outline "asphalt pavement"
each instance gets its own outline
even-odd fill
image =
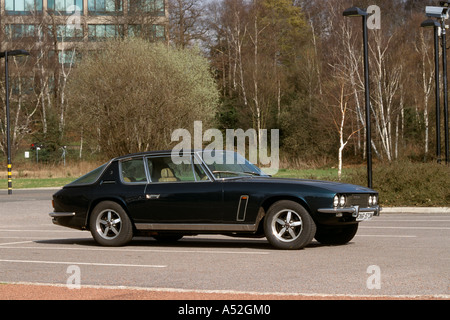
[[[80,231],[53,225],[48,213],[52,211],[51,196],[56,190],[52,189],[38,190],[14,190],[12,195],[0,193],[0,283],[48,284],[65,287],[74,286],[120,288],[137,288],[167,292],[207,292],[245,294],[264,294],[321,296],[340,298],[356,296],[369,298],[373,297],[408,298],[418,297],[450,299],[450,213],[447,208],[428,211],[421,209],[412,213],[398,213],[391,209],[383,211],[380,217],[375,217],[370,221],[361,223],[357,235],[349,244],[341,246],[323,246],[315,241],[303,250],[287,251],[273,249],[265,239],[232,238],[218,235],[206,235],[184,238],[175,244],[165,245],[148,238],[135,238],[127,247],[109,248],[98,246],[87,231]]]

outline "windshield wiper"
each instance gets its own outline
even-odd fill
[[[223,171],[217,170],[219,171],[214,171],[212,172],[213,174],[220,173],[218,174],[222,173],[226,174],[243,175],[241,174],[252,176],[261,176],[261,174],[256,172],[250,171],[241,172],[231,171]]]
[[[246,171],[242,173],[248,174],[254,176],[260,176],[263,174],[256,172],[250,171]]]
[[[212,171],[213,175],[214,174],[218,173],[231,174],[239,175],[245,172],[226,171],[215,170],[217,171]]]

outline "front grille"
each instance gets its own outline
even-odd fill
[[[347,197],[347,201],[346,205],[353,206],[368,207],[368,201],[369,195],[367,194],[352,194]]]

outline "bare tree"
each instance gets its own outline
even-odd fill
[[[169,0],[169,11],[170,33],[170,40],[177,46],[184,48],[205,40],[207,29],[205,22],[206,5],[204,1],[198,0]]]

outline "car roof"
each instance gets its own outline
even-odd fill
[[[165,155],[170,154],[174,151],[172,150],[160,150],[156,151],[150,151],[134,153],[116,157],[110,160],[112,161],[121,160],[130,158],[146,156],[159,155]],[[182,152],[189,153],[201,152],[205,150],[199,149],[191,149],[187,150],[182,150],[184,151]],[[225,150],[216,150],[219,151],[227,151]]]

